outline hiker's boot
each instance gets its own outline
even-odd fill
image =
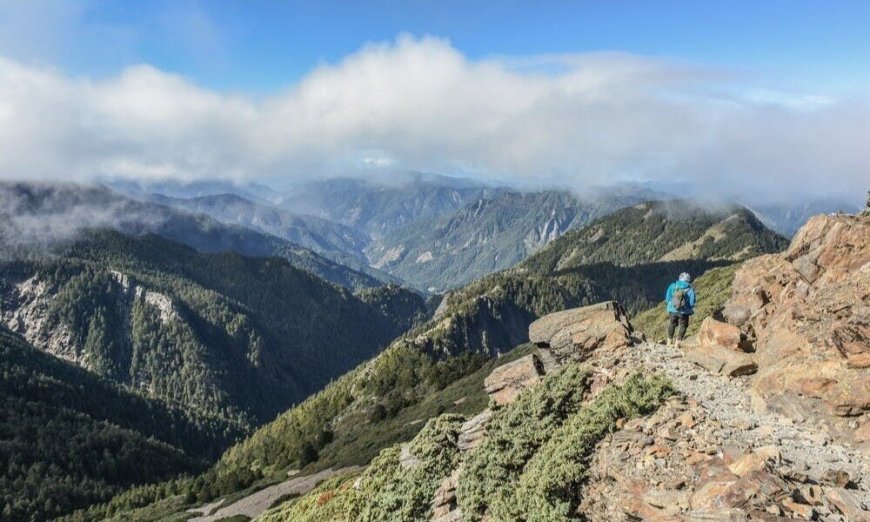
[[[671,338],[668,338],[666,342],[666,345],[671,348],[673,341]]]
[[[674,341],[674,346],[676,349],[680,349],[681,340],[678,339]]]

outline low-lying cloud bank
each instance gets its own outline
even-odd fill
[[[761,199],[787,194],[864,193],[868,188],[870,105],[866,97],[843,98],[763,89],[747,78],[715,70],[629,54],[593,54],[507,59],[470,60],[441,39],[400,37],[394,42],[367,46],[338,64],[319,66],[284,92],[264,97],[214,92],[197,86],[186,79],[145,65],[130,67],[117,76],[104,79],[71,78],[51,68],[31,66],[0,58],[0,179],[47,179],[86,180],[107,176],[192,179],[218,177],[245,180],[293,178],[338,174],[373,168],[413,169],[578,187],[615,181],[687,181],[716,195],[757,193]]]

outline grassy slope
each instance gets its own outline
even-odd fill
[[[684,252],[678,258],[693,259],[720,259],[743,260],[763,253],[779,251],[787,246],[787,240],[766,228],[752,213],[741,207],[737,207],[709,212],[688,201],[647,202],[618,211],[595,222],[580,230],[569,232],[523,263],[527,268],[544,273],[596,263],[608,262],[623,266],[651,263],[668,259],[667,254],[679,249]],[[695,248],[680,248],[696,242]]]

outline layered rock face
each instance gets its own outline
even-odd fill
[[[556,359],[577,358],[584,358],[596,350],[613,350],[630,346],[632,328],[622,307],[614,300],[593,305],[566,310],[545,316],[532,323],[529,328],[529,338],[532,343],[547,349]]]
[[[870,214],[861,216],[827,215],[813,217],[797,234],[788,250],[781,254],[763,256],[746,262],[736,274],[733,293],[723,313],[729,323],[738,327],[752,342],[755,352],[752,356],[759,368],[751,384],[761,405],[800,420],[812,418],[825,421],[834,434],[857,443],[870,443],[870,281]]]

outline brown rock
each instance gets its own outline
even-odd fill
[[[802,491],[803,495],[803,499],[806,500],[809,505],[815,506],[819,506],[823,504],[823,492],[820,486],[811,484]]]
[[[683,428],[690,429],[694,427],[696,423],[694,418],[691,413],[686,412],[679,416],[678,421]]]
[[[686,355],[687,359],[711,372],[726,375],[732,377],[754,374],[758,369],[758,366],[752,358],[747,355],[723,348],[711,346],[696,346],[686,348]]]
[[[847,367],[851,369],[865,369],[870,368],[870,353],[862,353],[858,354],[849,354],[847,357]]]
[[[457,469],[449,476],[444,479],[435,493],[432,504],[432,509],[431,522],[458,522],[462,520],[462,511],[457,507],[456,494],[456,489],[458,484],[458,480],[461,470]]]
[[[728,507],[725,502],[726,497],[731,493],[736,480],[725,480],[723,481],[710,481],[705,484],[692,495],[690,503],[693,510],[697,510],[710,509],[708,510],[724,509]]]
[[[813,520],[816,516],[816,512],[813,507],[805,504],[798,503],[790,499],[785,499],[782,503],[783,507],[798,516],[806,520]]]
[[[703,346],[719,347],[741,352],[753,351],[751,345],[748,341],[746,335],[743,334],[738,327],[715,319],[711,317],[706,317],[702,323],[697,338],[699,343]]]
[[[550,340],[558,333],[575,324],[583,322],[589,318],[603,311],[610,311],[613,316],[618,305],[615,302],[609,301],[589,306],[565,310],[546,315],[533,322],[529,327],[529,338],[530,342],[539,346],[545,347],[550,345]]]
[[[767,445],[755,449],[753,452],[761,456],[766,460],[774,463],[778,463],[781,459],[781,451],[779,447],[774,445]]]
[[[841,471],[829,470],[823,475],[822,479],[826,482],[833,484],[839,487],[844,488],[853,485],[850,475],[847,472],[840,470]]]
[[[737,480],[729,479],[716,479],[708,481],[693,494],[691,501],[692,509],[725,509],[744,506],[753,499],[775,498],[784,496],[787,485],[781,478],[766,471],[756,471],[748,472]]]
[[[867,420],[858,426],[858,427],[853,433],[853,437],[856,442],[866,442],[870,441],[870,420]]]
[[[842,488],[824,488],[825,499],[831,504],[844,516],[846,520],[855,521],[866,521],[870,520],[870,513],[862,508],[860,499],[853,491]]]
[[[759,453],[749,453],[736,460],[731,464],[728,467],[731,472],[740,477],[744,477],[751,472],[756,471],[760,471],[764,469],[767,463],[767,458]]]
[[[836,381],[832,379],[820,377],[813,378],[800,379],[798,382],[801,392],[805,395],[818,398],[823,397],[836,383]]]
[[[855,416],[870,411],[870,308],[867,301],[870,287],[870,216],[827,215],[811,218],[794,237],[788,250],[782,254],[761,256],[745,262],[735,275],[731,296],[722,313],[728,321],[750,335],[755,349],[753,358],[762,372],[752,380],[753,391],[761,398],[752,404],[782,402],[777,398],[792,396],[808,405],[804,408],[789,408],[813,422],[836,423],[834,416]],[[828,409],[817,407],[819,398]]]
[[[624,311],[620,305],[612,300],[594,305],[566,310],[544,316],[531,324],[529,328],[529,337],[531,342],[561,356],[583,356],[596,349],[618,349],[631,345],[631,328]]]
[[[684,491],[649,489],[643,497],[644,502],[656,508],[663,509],[670,515],[689,509],[689,492]]]
[[[482,442],[485,437],[486,431],[486,426],[491,419],[493,414],[492,409],[487,409],[464,423],[461,427],[457,442],[457,446],[459,450],[465,452],[473,450]]]
[[[498,405],[505,405],[513,402],[521,392],[539,383],[544,373],[543,366],[539,358],[533,354],[524,357],[496,368],[484,381],[485,390]]]

